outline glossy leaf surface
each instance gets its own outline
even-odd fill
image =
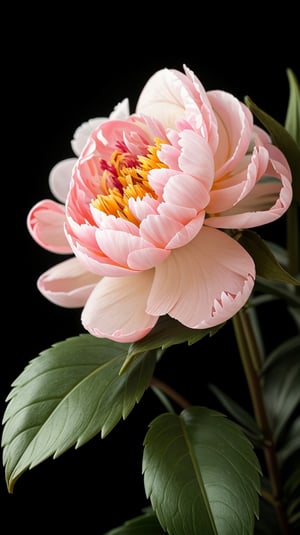
[[[56,344],[31,361],[14,383],[4,417],[4,429],[2,437],[3,454],[8,490],[12,491],[15,482],[24,471],[37,465],[50,456],[56,458],[72,446],[80,447],[101,431],[102,437],[106,436],[116,425],[121,418],[125,419],[142,396],[150,381],[156,361],[155,353],[142,358],[137,359],[129,372],[119,376],[119,369],[127,354],[128,345],[96,338],[89,335],[81,335]]]
[[[185,410],[178,416],[174,414],[164,414],[157,417],[151,424],[144,442],[143,470],[146,494],[150,499],[154,510],[163,528],[171,535],[181,535],[185,533],[196,535],[203,533],[207,535],[252,535],[255,517],[258,513],[258,494],[260,483],[259,476],[260,470],[258,462],[250,443],[237,424],[233,423],[220,413],[209,409],[196,406]]]

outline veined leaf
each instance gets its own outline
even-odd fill
[[[162,535],[166,532],[162,528],[159,523],[156,515],[152,511],[152,513],[143,514],[133,519],[126,521],[123,526],[118,527],[109,531],[104,535]]]
[[[300,402],[300,334],[287,340],[279,346],[269,355],[264,364],[262,370],[262,384],[263,392],[271,426],[273,430],[276,441],[279,441],[280,436],[284,431],[289,420]]]
[[[257,274],[258,275],[266,279],[289,283],[298,286],[300,285],[300,281],[295,278],[286,271],[279,263],[265,242],[256,232],[249,230],[244,230],[241,234],[239,241],[252,257],[255,263]]]
[[[185,326],[176,320],[167,315],[160,317],[155,327],[151,330],[149,334],[139,341],[132,343],[130,346],[127,357],[119,373],[123,373],[140,354],[147,351],[161,348],[162,351],[172,346],[186,342],[191,345],[208,335],[211,336],[217,332],[224,324],[219,325],[213,328],[205,329],[192,329]]]
[[[37,465],[50,456],[56,458],[72,446],[80,447],[101,431],[102,437],[106,436],[116,425],[121,418],[125,419],[142,396],[150,381],[156,362],[155,354],[142,355],[134,364],[129,372],[120,377],[119,370],[128,350],[128,344],[120,344],[107,340],[100,339],[84,334],[56,344],[31,361],[14,383],[8,399],[8,404],[3,418],[4,428],[2,437],[3,455],[8,490],[12,492],[15,482],[24,471]]]
[[[171,535],[198,535],[202,533],[206,535],[230,535],[253,535],[254,520],[258,513],[258,494],[260,486],[260,467],[251,445],[239,426],[218,412],[201,407],[193,407],[183,411],[179,416],[174,414],[162,414],[152,421],[144,441],[143,468],[146,495],[150,498],[154,510],[163,528]]]

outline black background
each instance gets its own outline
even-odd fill
[[[242,100],[246,94],[260,107],[280,121],[284,121],[288,97],[287,67],[292,68],[299,79],[300,71],[294,14],[288,10],[265,15],[250,8],[232,12],[199,7],[200,13],[187,3],[179,12],[167,5],[168,13],[162,16],[160,5],[152,4],[128,13],[126,5],[93,11],[90,5],[63,15],[59,7],[11,12],[4,21],[10,31],[3,56],[3,132],[5,141],[2,174],[4,188],[2,226],[4,280],[2,334],[1,410],[3,414],[10,385],[30,360],[54,343],[82,332],[79,310],[63,310],[46,301],[36,290],[36,278],[59,259],[43,250],[30,238],[26,228],[26,216],[33,203],[51,195],[48,189],[48,175],[53,165],[62,159],[72,156],[70,141],[76,128],[89,118],[108,115],[114,106],[125,97],[129,97],[132,112],[143,85],[156,70],[165,67],[182,69],[184,63],[195,72],[207,90],[218,88],[231,91]],[[142,442],[150,420],[163,409],[151,391],[147,391],[127,420],[121,423],[102,441],[98,436],[77,450],[71,449],[56,460],[50,459],[24,474],[16,484],[14,494],[8,494],[2,468],[0,503],[2,523],[11,534],[21,530],[33,533],[43,533],[45,529],[58,533],[76,531],[81,524],[84,533],[101,533],[140,513],[146,504],[141,473]],[[157,369],[157,375],[177,389],[193,403],[218,408],[207,387],[209,382],[217,383],[247,406],[249,402],[230,323],[209,341],[205,340],[189,349],[184,345],[169,350]],[[272,336],[270,348],[290,332],[287,324],[283,335],[275,306],[271,316],[262,319]],[[262,236],[284,242],[284,220],[262,230]]]

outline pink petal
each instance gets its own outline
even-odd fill
[[[150,269],[162,262],[168,257],[171,252],[169,249],[158,248],[156,247],[154,248],[147,248],[134,250],[129,254],[128,259],[128,264],[133,270],[137,270],[141,271]]]
[[[180,136],[179,145],[183,148],[179,160],[179,164],[180,168],[184,173],[198,178],[209,191],[213,181],[215,165],[211,149],[207,141],[191,130],[184,130]]]
[[[243,199],[232,209],[216,217],[206,218],[205,225],[220,228],[248,228],[255,227],[272,222],[280,218],[288,209],[291,203],[293,194],[290,172],[288,168],[283,167],[281,163],[271,161],[270,164],[268,181],[264,182],[259,182],[253,189],[248,196]],[[280,176],[281,180],[276,179],[276,175]],[[273,180],[270,179],[273,175]]]
[[[128,274],[128,266],[123,266],[117,265],[110,259],[102,253],[98,246],[96,246],[93,248],[88,248],[84,241],[79,242],[72,234],[68,234],[68,238],[73,251],[79,261],[85,268],[89,272],[93,273],[99,277],[106,276],[123,276]]]
[[[245,156],[238,167],[230,174],[219,180],[215,183],[210,195],[210,201],[207,207],[207,212],[213,214],[227,210],[233,207],[248,195],[265,172],[268,164],[268,152],[264,147],[254,148],[252,155]]]
[[[150,216],[140,224],[141,235],[149,242],[160,248],[172,249],[176,247],[181,247],[193,239],[202,226],[205,214],[202,212],[197,216],[193,217],[190,221],[184,224],[175,219],[172,219],[163,215],[156,215]],[[182,207],[177,206],[179,215]],[[153,267],[155,263],[150,266]]]
[[[156,267],[154,280],[147,306],[148,314],[161,315],[168,314],[190,328],[205,328],[217,325],[231,318],[247,301],[253,288],[255,277],[255,265],[250,255],[237,242],[221,231],[204,227],[190,244],[175,250],[164,263]]]
[[[78,127],[74,133],[71,143],[72,148],[75,155],[79,157],[87,142],[89,137],[92,133],[97,127],[108,119],[107,117],[96,117],[98,118],[93,118],[83,123]],[[116,105],[113,110],[109,116],[110,119],[127,119],[129,115],[129,103],[128,98],[126,98]]]
[[[166,247],[166,246],[173,237],[175,235],[183,228],[183,224],[178,221],[179,220],[174,220],[162,215],[149,215],[146,220],[142,221],[140,228],[141,236],[150,243],[157,247],[162,248]]]
[[[214,90],[207,93],[211,104],[218,120],[219,142],[218,148],[215,154],[216,176],[223,176],[231,171],[246,153],[250,143],[253,127],[253,118],[249,109],[235,97],[229,93],[219,90]]]
[[[162,144],[160,149],[157,154],[161,162],[162,162],[168,166],[168,168],[179,171],[178,159],[180,155],[180,152],[178,144],[178,133],[175,131],[171,131],[168,136],[171,145],[167,144]]]
[[[97,126],[103,122],[107,120],[107,117],[96,117],[98,118],[93,118],[81,124],[75,131],[73,135],[73,139],[71,141],[71,146],[73,151],[76,156],[80,156],[81,153],[85,146],[87,142],[89,137]]]
[[[194,104],[190,107],[186,106],[187,111],[186,116],[189,121],[201,135],[205,139],[209,142],[212,151],[214,154],[218,144],[218,129],[217,120],[210,103],[209,98],[209,92],[206,91],[203,85],[191,69],[184,65],[184,71],[188,79],[191,81],[193,90],[192,91],[193,99],[197,104],[197,110],[194,109]]]
[[[201,212],[181,229],[170,241],[166,246],[170,249],[174,249],[183,246],[191,241],[199,232],[203,224],[205,217],[205,211]]]
[[[65,234],[64,229],[64,225],[66,220],[65,215],[65,207],[57,202],[50,200],[43,200],[36,204],[29,212],[27,218],[27,227],[34,240],[43,248],[52,252],[60,254],[70,254],[72,251]]]
[[[270,173],[272,177],[273,175],[280,179],[283,177],[287,178],[292,183],[292,174],[287,160],[284,154],[274,145],[268,144],[266,146],[268,150],[270,158],[269,168],[266,173]]]
[[[157,321],[158,317],[145,313],[147,298],[151,287],[154,271],[150,270],[139,274],[128,277],[116,278],[105,277],[100,281],[91,294],[86,304],[82,313],[82,322],[84,327],[94,336],[107,338],[120,342],[133,342],[145,336],[153,328]]]
[[[96,237],[101,251],[115,263],[130,269],[128,258],[130,253],[135,252],[141,249],[147,249],[149,257],[148,261],[152,268],[151,251],[155,252],[155,247],[148,241],[140,237],[122,231],[104,230],[96,230]]]
[[[141,221],[151,214],[156,214],[157,208],[158,203],[156,199],[150,197],[146,194],[142,199],[138,196],[135,200],[132,196],[128,201],[128,205],[130,210],[137,220]]]
[[[149,183],[154,190],[160,200],[162,199],[162,197],[165,185],[167,184],[170,177],[174,175],[174,170],[172,169],[154,169],[149,172],[148,178],[149,182]]]
[[[195,208],[189,208],[162,202],[158,207],[158,213],[163,216],[179,221],[183,224],[187,223],[195,217],[197,216],[197,212]]]
[[[91,205],[90,209],[93,216],[93,220],[95,224],[98,228],[104,229],[117,230],[122,232],[126,232],[138,236],[139,232],[137,225],[123,218],[114,216],[110,214],[108,215],[97,208]]]
[[[83,307],[88,297],[99,280],[99,277],[85,270],[80,264],[76,258],[72,258],[54,266],[39,277],[37,285],[40,292],[50,301],[57,305],[68,308]]]
[[[187,208],[193,208],[197,210],[197,212],[203,209],[209,203],[209,190],[196,178],[182,173],[173,175],[169,180],[164,189],[163,198],[167,203],[173,204]]]

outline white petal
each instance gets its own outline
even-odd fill
[[[80,156],[81,153],[87,142],[89,137],[96,127],[100,124],[108,119],[107,117],[97,117],[90,120],[81,124],[75,131],[73,135],[73,139],[71,141],[71,146],[73,151],[76,156]]]
[[[49,187],[52,193],[56,199],[63,203],[65,203],[69,189],[72,173],[73,168],[76,162],[76,158],[71,158],[60,161],[56,164],[52,169],[49,175]]]
[[[82,315],[82,322],[85,328],[94,336],[107,338],[120,342],[133,342],[145,336],[153,327],[157,321],[157,317],[146,313],[146,302],[151,287],[153,276],[153,271],[149,270],[140,274],[128,277],[116,278],[104,277],[96,287],[90,296],[84,308]]]
[[[130,111],[129,106],[129,102],[128,98],[125,98],[115,106],[109,117],[111,119],[126,119],[129,117]]]
[[[71,258],[54,266],[39,277],[37,285],[41,293],[51,302],[62,307],[71,308],[83,307],[88,297],[99,280],[99,277],[89,272],[80,264],[76,258]]]

